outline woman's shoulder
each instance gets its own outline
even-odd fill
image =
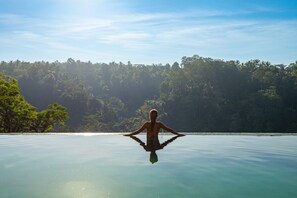
[[[148,121],[144,123],[144,126],[149,126],[150,124],[150,122]]]

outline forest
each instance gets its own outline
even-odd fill
[[[105,132],[132,131],[140,127],[148,118],[148,111],[153,108],[159,110],[159,120],[178,131],[217,132],[297,132],[297,61],[288,65],[274,65],[268,62],[257,60],[253,60],[243,63],[236,61],[228,61],[203,57],[195,55],[191,57],[182,57],[180,63],[176,62],[171,65],[154,64],[150,65],[117,62],[105,63],[99,63],[85,62],[69,58],[66,62],[26,62],[17,60],[8,62],[2,61],[0,65],[0,132],[44,132],[48,131],[79,132]]]

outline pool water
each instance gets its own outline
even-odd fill
[[[246,198],[256,197],[263,198],[297,198],[297,136],[265,136],[221,135],[190,135],[178,138],[171,142],[162,149],[156,151],[157,159],[153,164],[150,160],[150,153],[134,139],[120,135],[109,135],[87,134],[83,135],[0,135],[0,198],[101,198],[159,198],[167,197],[204,198]],[[174,136],[165,135],[158,138],[161,144]],[[146,143],[145,136],[139,135],[138,139]]]

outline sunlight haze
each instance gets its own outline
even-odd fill
[[[48,61],[66,61],[69,57],[85,61],[100,62],[106,62],[117,61],[148,64],[155,63],[172,63],[176,61],[180,61],[181,57],[196,54],[207,57],[231,60],[247,61],[253,59],[259,59],[277,64],[288,64],[296,61],[297,49],[297,0],[249,1],[245,2],[232,0],[227,1],[201,0],[171,1],[167,0],[161,1],[153,0],[149,1],[123,0],[28,0],[14,0],[6,1],[0,0],[0,59],[6,61],[14,60],[35,61],[43,60]]]

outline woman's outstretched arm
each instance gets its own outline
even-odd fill
[[[145,123],[142,127],[135,131],[129,134],[124,135],[127,136],[129,136],[136,135],[143,131],[143,130],[147,128],[148,123]]]
[[[132,135],[129,137],[133,139],[140,144],[144,149],[145,150],[147,151],[147,148],[144,142],[143,142],[138,138],[136,136],[132,136]]]
[[[180,136],[184,136],[184,134],[181,134],[166,126],[162,123],[160,123],[161,128],[176,135]]]
[[[161,146],[161,150],[162,149],[170,143],[172,142],[179,137],[181,136],[176,135],[178,136],[175,136],[161,144],[160,148]]]

